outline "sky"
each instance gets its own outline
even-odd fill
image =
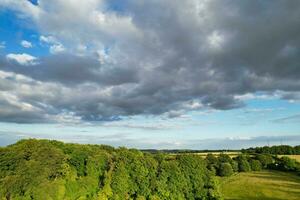
[[[262,0],[235,1],[231,0],[90,0],[0,0],[0,146],[4,146],[25,138],[42,138],[81,143],[104,144],[145,149],[149,148],[166,149],[235,149],[257,146],[286,144],[291,145],[300,145],[300,1]]]

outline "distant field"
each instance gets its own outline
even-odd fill
[[[290,158],[295,159],[299,162],[300,162],[300,155],[279,155],[279,157],[286,156]],[[299,199],[300,199],[300,198],[299,197]]]
[[[185,153],[187,154],[191,154],[198,155],[204,158],[205,157],[210,153],[216,156],[218,156],[221,152],[202,152],[200,153]],[[232,158],[237,156],[242,153],[238,151],[234,152],[222,152],[223,153],[228,155]],[[278,155],[278,157],[286,156],[290,158],[295,159],[299,162],[300,162],[300,155]],[[173,155],[178,155],[176,154],[170,154]],[[180,153],[178,154],[182,154],[184,153]]]
[[[262,172],[258,172],[240,173],[231,177],[221,178],[221,192],[224,194],[225,200],[281,200],[300,200],[300,177],[296,175],[289,173],[274,171],[264,171]]]
[[[212,154],[216,156],[217,156],[222,153],[229,155],[231,157],[235,157],[239,155],[240,154],[242,153],[237,151],[235,152],[209,152],[193,153],[178,153],[172,154],[170,155],[185,154],[189,154],[198,155],[202,157],[206,157],[208,153],[209,154]]]
[[[216,155],[220,155],[218,154],[222,153],[230,155],[237,155],[241,153],[237,151],[238,152],[210,152],[196,153],[192,153],[194,154],[203,156],[207,156],[205,155],[212,153],[210,154]]]

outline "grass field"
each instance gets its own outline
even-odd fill
[[[226,200],[300,200],[300,177],[294,174],[282,172],[274,171],[261,171],[263,172],[258,172],[240,173],[231,177],[221,178],[221,190]]]
[[[295,159],[299,162],[300,162],[300,155],[279,155],[278,157],[286,156],[290,158]],[[300,199],[300,198],[299,197],[299,199]]]

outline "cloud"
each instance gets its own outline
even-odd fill
[[[40,14],[40,10],[33,4],[29,1],[25,0],[23,1],[5,0],[1,0],[0,5],[0,7],[8,8],[13,10],[19,12],[18,15],[23,18],[37,18]]]
[[[2,41],[1,43],[0,41],[0,49],[5,49],[6,47],[6,42]]]
[[[6,57],[8,61],[14,61],[21,65],[30,66],[28,65],[33,65],[37,64],[37,58],[28,54],[24,53],[22,54],[7,54]]]
[[[295,114],[297,115],[294,115],[286,117],[275,119],[271,121],[274,123],[300,123],[300,114]]]
[[[208,149],[213,150],[230,149],[234,149],[238,150],[242,148],[246,148],[259,146],[276,145],[299,145],[300,136],[296,135],[292,135],[266,136],[251,137],[221,138],[197,139],[192,140],[188,139],[182,139],[180,140],[164,138],[166,139],[156,139],[145,137],[136,138],[133,134],[129,133],[100,134],[94,135],[90,135],[86,133],[80,134],[55,134],[57,135],[41,134],[37,135],[37,134],[22,132],[10,132],[0,131],[0,146],[3,146],[14,143],[18,140],[28,138],[51,139],[60,140],[60,141],[77,143],[86,144],[104,144],[111,145],[116,147],[123,146],[130,148],[147,149],[187,149],[204,150]]]
[[[300,2],[275,0],[238,2],[234,1],[181,1],[177,0],[155,1],[143,1],[127,0],[123,1],[89,0],[81,4],[74,0],[67,1],[59,0],[50,1],[40,0],[37,5],[24,1],[3,0],[0,4],[4,9],[14,10],[24,20],[31,21],[41,34],[40,39],[41,44],[49,47],[50,54],[38,59],[21,54],[23,59],[12,54],[11,59],[18,62],[8,62],[0,57],[0,70],[25,76],[42,87],[56,86],[49,90],[51,99],[40,93],[31,95],[36,97],[35,102],[45,104],[51,109],[44,110],[46,116],[52,109],[57,113],[70,113],[84,121],[118,120],[125,116],[146,115],[168,115],[172,117],[183,115],[191,110],[208,109],[226,110],[245,106],[245,101],[254,98],[281,98],[295,101],[300,90],[300,70],[299,66],[300,40],[298,23],[300,16]],[[120,9],[114,9],[112,3],[120,3]],[[187,107],[187,102],[198,102],[193,106]],[[22,97],[25,102],[31,100],[28,96]],[[9,92],[19,94],[16,89]],[[25,69],[22,65],[27,65]]]
[[[32,48],[33,47],[31,42],[24,40],[23,41],[22,39],[21,44],[24,48]]]
[[[49,45],[50,45],[50,46],[49,50],[51,54],[56,54],[64,52],[66,50],[65,48],[55,37],[51,36],[45,36],[41,35],[39,39],[41,41],[39,42],[45,43]]]
[[[41,35],[39,38],[40,42],[48,43],[49,44],[53,44],[58,43],[57,39],[52,36],[47,36]]]
[[[188,148],[195,149],[237,149],[253,147],[258,146],[279,145],[283,144],[290,145],[298,145],[300,140],[300,136],[296,135],[281,135],[277,136],[256,136],[252,137],[220,138],[215,138],[199,140],[195,140],[187,142]]]
[[[63,45],[59,44],[53,44],[55,45],[51,45],[50,48],[50,53],[55,54],[60,53],[64,51],[65,51],[65,49]]]

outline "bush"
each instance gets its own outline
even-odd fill
[[[220,164],[219,173],[218,172],[219,176],[231,176],[233,174],[233,170],[231,164],[229,163],[222,163]]]
[[[260,161],[258,160],[253,160],[253,158],[250,162],[252,172],[253,171],[261,171],[262,169],[262,165]]]

